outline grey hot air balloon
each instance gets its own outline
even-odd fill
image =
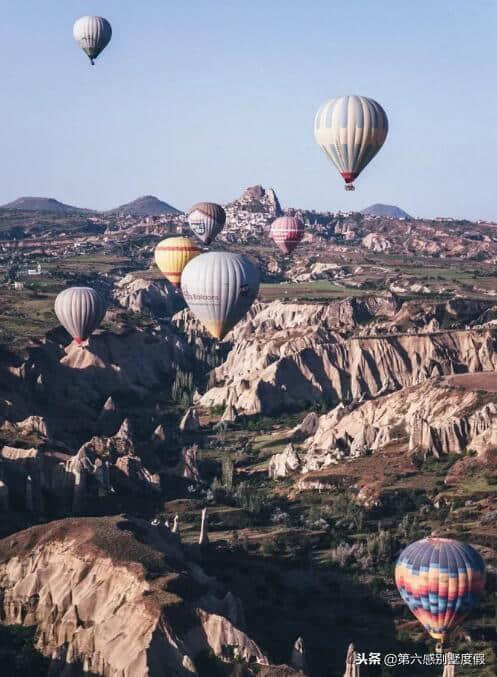
[[[73,28],[73,35],[75,40],[90,59],[92,65],[94,65],[94,61],[107,45],[110,41],[112,36],[112,29],[110,24],[105,18],[97,16],[83,16],[76,21]]]
[[[354,190],[353,182],[379,151],[384,144],[388,131],[388,118],[380,104],[374,100],[365,96],[341,96],[330,100],[321,106],[315,118],[314,132],[316,141],[340,173],[344,180],[346,190]]]
[[[226,218],[226,213],[222,206],[214,203],[202,202],[194,205],[190,210],[188,214],[188,222],[191,229],[204,244],[209,245],[222,230],[225,224]]]
[[[259,289],[259,272],[255,265],[244,255],[224,252],[209,252],[197,256],[187,264],[182,273],[181,284],[183,295],[191,311],[202,323],[212,336],[222,340],[226,335],[248,311],[256,297]]]
[[[73,338],[75,342],[79,345],[90,336],[90,335],[100,324],[106,312],[106,306],[104,300],[97,291],[89,287],[72,287],[60,292],[55,301],[55,312],[60,323]]]

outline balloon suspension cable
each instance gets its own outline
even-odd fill
[[[345,184],[344,188],[345,188],[346,191],[355,191],[355,188],[353,184]]]

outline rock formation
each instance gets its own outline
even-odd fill
[[[351,643],[348,648],[346,662],[344,677],[360,677],[361,675],[360,665],[356,664],[356,653],[355,648],[353,643]]]
[[[297,441],[305,439],[310,436],[314,436],[317,431],[319,424],[319,417],[315,412],[311,412],[305,416],[304,420],[291,431],[291,436],[293,440]]]
[[[308,672],[306,657],[305,652],[304,641],[302,637],[298,637],[294,644],[291,655],[290,662],[290,666],[295,669],[305,674]]]
[[[197,462],[198,448],[197,444],[192,446],[182,449],[180,459],[176,467],[169,471],[171,475],[183,478],[196,485],[200,480],[200,474]]]
[[[275,192],[272,188],[266,189],[259,185],[247,188],[239,199],[231,203],[227,206],[243,210],[256,211],[266,213],[274,217],[279,216],[283,213],[278,199]]]
[[[198,432],[200,429],[200,423],[199,418],[197,412],[195,408],[189,408],[183,417],[179,425],[179,429],[183,432]]]
[[[377,252],[383,252],[387,251],[392,248],[392,244],[390,240],[383,236],[379,234],[374,233],[370,233],[363,238],[361,243],[363,247],[372,251]]]
[[[481,452],[490,447],[490,436],[494,435],[497,427],[497,406],[494,401],[497,388],[497,375],[493,372],[478,374],[468,374],[430,379],[420,384],[365,403],[337,418],[336,410],[320,418],[317,433],[306,443],[309,451],[306,461],[305,471],[316,469],[316,462],[310,467],[311,458],[328,456],[339,460],[345,456],[360,456],[368,450],[373,452],[393,441],[403,441],[407,452],[413,453],[420,452],[425,456],[460,452],[477,447]],[[482,435],[486,435],[485,441],[480,439]]]
[[[7,485],[0,479],[0,509],[6,511],[10,508],[9,499],[9,491]]]
[[[201,525],[199,539],[199,545],[204,546],[209,543],[208,531],[208,527],[207,508],[203,508],[201,516]]]
[[[196,675],[195,660],[200,651],[211,651],[222,658],[229,646],[245,661],[267,666],[270,662],[257,645],[219,609],[213,613],[204,607],[197,590],[204,589],[209,579],[203,575],[199,586],[199,568],[188,560],[172,536],[166,530],[149,526],[145,521],[120,517],[67,519],[20,532],[0,542],[0,614],[4,623],[37,626],[37,648],[53,660],[53,668],[60,671],[70,663],[73,676],[91,673],[113,677],[162,676],[166,673],[186,677]],[[179,596],[181,580],[189,593],[186,601]]]
[[[135,278],[132,274],[128,274],[116,283],[113,293],[114,300],[122,307],[133,312],[140,313],[147,311],[156,317],[170,317],[183,308],[185,304],[181,294],[166,280],[147,280],[140,278]]]
[[[272,479],[278,479],[286,477],[292,472],[298,469],[300,465],[300,460],[292,444],[289,444],[282,452],[274,455],[270,459],[268,467],[268,476]]]
[[[112,396],[109,396],[105,402],[98,418],[98,430],[100,434],[107,436],[115,434],[122,422],[122,417],[119,411],[119,409]]]
[[[494,328],[466,331],[449,331],[432,334],[402,334],[343,339],[333,331],[326,329],[326,311],[317,307],[308,312],[301,306],[294,311],[290,304],[282,309],[273,306],[277,319],[270,316],[268,307],[249,320],[254,328],[253,335],[242,338],[242,327],[236,332],[234,346],[224,364],[214,370],[213,381],[217,384],[204,394],[200,402],[205,407],[221,406],[229,401],[235,402],[239,412],[250,414],[260,413],[269,414],[318,402],[334,404],[372,398],[384,393],[417,384],[433,376],[466,371],[475,372],[494,370],[497,366],[497,332]]]
[[[58,341],[57,334],[52,335],[26,350],[26,356],[21,358],[11,356],[0,361],[0,424],[15,426],[11,433],[25,436],[34,432],[43,438],[64,443],[76,449],[94,434],[113,435],[122,420],[113,399],[113,393],[126,393],[128,398],[138,400],[153,390],[158,393],[170,390],[177,369],[190,365],[193,358],[191,350],[171,326],[164,325],[157,329],[146,326],[138,330],[124,327],[114,333],[99,330],[89,340],[88,347],[82,350],[73,343],[64,349]],[[105,402],[103,411],[95,404]]]

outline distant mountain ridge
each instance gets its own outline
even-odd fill
[[[366,208],[361,211],[362,214],[366,214],[374,216],[396,219],[404,218],[405,219],[410,219],[412,218],[409,214],[399,207],[394,205],[389,205],[377,203]]]
[[[37,197],[24,196],[4,205],[0,205],[0,209],[12,210],[31,211],[49,212],[62,214],[79,213],[89,213],[94,210],[90,210],[65,204],[53,198]]]
[[[104,213],[114,215],[129,215],[137,217],[148,216],[156,216],[164,214],[177,214],[182,213],[178,209],[152,195],[145,196],[141,196],[132,202],[119,206]]]
[[[166,214],[177,214],[182,213],[178,209],[163,201],[154,196],[148,195],[140,197],[133,201],[119,206],[113,209],[105,211],[81,208],[63,203],[53,198],[24,196],[4,205],[0,205],[0,209],[39,212],[48,212],[60,214],[94,214],[101,213],[109,215],[121,215],[125,216],[129,215],[137,217],[154,216]]]

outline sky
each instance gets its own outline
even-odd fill
[[[24,195],[45,196],[86,208],[109,209],[145,194],[153,194],[182,210],[201,200],[225,203],[239,196],[245,187],[256,184],[274,188],[284,206],[324,210],[358,210],[377,202],[398,205],[416,217],[446,216],[497,220],[497,53],[495,46],[497,3],[493,0],[355,0],[349,3],[326,0],[191,0],[185,2],[162,0],[18,0],[11,2],[0,25],[1,98],[0,103],[0,204]],[[344,192],[342,179],[313,139],[313,117],[323,101],[342,94],[361,94],[378,100],[387,112],[391,128],[385,146],[357,180],[355,192]],[[113,26],[113,40],[92,68],[72,38],[72,22],[85,13],[105,16]]]

